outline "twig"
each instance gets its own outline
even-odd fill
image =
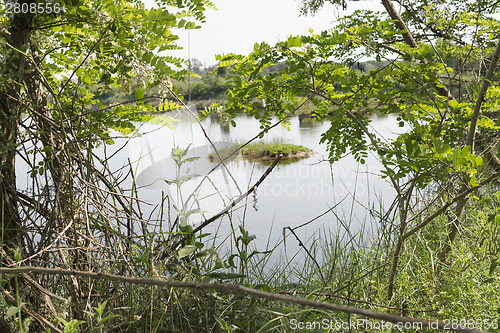
[[[249,195],[258,188],[258,187],[272,171],[281,159],[283,155],[281,153],[275,160],[272,165],[268,167],[268,168],[256,183],[252,186],[246,192],[242,194],[237,198],[232,201],[223,209],[218,213],[212,217],[206,220],[193,230],[193,234],[199,231],[206,226],[216,220],[220,217],[225,214],[237,204]],[[173,249],[176,249],[180,244],[183,241],[181,240],[174,245]]]
[[[268,168],[255,184],[248,189],[246,193],[241,194],[239,197],[234,200],[220,212],[211,218],[207,220],[199,226],[195,228],[193,232],[199,231],[204,227],[226,213],[232,208],[239,202],[255,191],[258,187],[272,171],[279,162],[283,156],[281,153],[275,160]]]
[[[80,63],[73,71],[70,76],[66,81],[64,85],[61,88],[57,96],[59,98],[61,94],[69,83],[76,72],[82,66],[92,53],[93,51],[100,42],[107,32],[112,25],[114,24],[115,20],[112,20],[106,27],[100,36],[98,40],[94,43],[84,59]]]
[[[304,248],[304,249],[306,253],[313,262],[318,269],[318,271],[322,279],[323,283],[326,283],[326,280],[322,272],[322,270],[320,266],[315,257],[316,256],[313,256],[305,246],[304,244],[294,231],[293,229],[289,227],[285,227],[284,229],[283,227],[283,234],[286,229],[290,230],[290,231],[294,236],[298,242],[300,247]]]

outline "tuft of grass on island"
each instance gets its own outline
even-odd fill
[[[252,143],[242,148],[240,156],[245,159],[266,164],[274,161],[278,155],[282,154],[283,156],[280,163],[291,163],[308,157],[313,154],[312,150],[306,147],[285,142],[284,140],[278,138],[269,142],[263,141]],[[244,143],[235,143],[219,150],[219,154],[224,158],[227,156]],[[208,157],[210,161],[214,162],[218,159],[215,153],[211,153]]]

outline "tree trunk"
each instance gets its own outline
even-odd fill
[[[481,112],[481,108],[486,96],[486,93],[491,83],[491,80],[496,69],[500,56],[500,39],[499,39],[489,67],[482,84],[481,89],[476,100],[474,111],[472,115],[469,129],[467,133],[466,145],[471,147],[471,152],[474,153],[475,149],[475,137],[477,129],[477,123]],[[451,224],[447,240],[439,255],[439,258],[441,262],[445,261],[452,249],[455,238],[458,233],[462,216],[467,200],[466,196],[464,198],[457,202],[455,209],[455,216]],[[467,190],[469,184],[465,184],[461,186],[460,192]]]
[[[22,241],[22,233],[20,219],[17,204],[18,200],[17,196],[15,162],[20,116],[20,107],[16,101],[20,95],[23,75],[26,68],[26,58],[22,52],[26,51],[30,36],[33,13],[19,13],[14,15],[9,29],[2,29],[1,36],[11,47],[5,44],[4,61],[0,68],[2,76],[5,80],[0,87],[0,217],[2,225],[2,249],[8,253],[12,253],[12,249],[21,245]]]
[[[12,19],[9,29],[5,29],[0,24],[0,38],[5,41],[2,52],[2,62],[0,66],[0,181],[0,215],[1,229],[0,238],[2,249],[0,257],[0,265],[5,265],[6,261],[4,255],[12,256],[14,249],[18,247],[22,249],[22,227],[18,207],[15,161],[19,131],[20,113],[20,105],[16,102],[20,95],[23,75],[26,68],[26,58],[23,53],[27,48],[30,36],[33,13],[17,13]],[[10,332],[10,326],[0,317],[0,326],[2,332]]]

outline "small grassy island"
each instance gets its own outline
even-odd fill
[[[283,159],[298,159],[307,157],[312,154],[312,150],[303,146],[283,142],[282,140],[274,140],[270,143],[262,142],[252,143],[247,146],[243,147],[241,150],[243,157],[251,159],[267,159],[265,158],[274,159],[277,155],[283,154]]]
[[[243,158],[258,162],[262,162],[265,163],[269,161],[273,161],[278,155],[283,154],[282,162],[293,162],[310,156],[313,152],[312,150],[303,146],[287,143],[281,139],[274,139],[270,142],[261,141],[249,144],[241,149],[241,155]],[[235,143],[229,147],[219,150],[219,154],[224,157],[234,151],[236,148],[244,143]],[[216,154],[212,153],[208,156],[211,162],[217,159]]]

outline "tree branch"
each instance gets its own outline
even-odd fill
[[[493,56],[487,72],[484,78],[482,86],[478,96],[476,100],[474,111],[472,115],[471,122],[469,130],[466,141],[466,145],[471,146],[471,152],[474,153],[474,140],[477,126],[477,122],[479,117],[482,105],[485,99],[486,93],[491,83],[491,79],[493,75],[500,56],[500,38]]]
[[[281,153],[275,160],[268,168],[256,183],[252,186],[244,193],[234,200],[218,213],[210,218],[206,220],[193,230],[193,234],[199,231],[206,226],[216,220],[220,217],[225,214],[237,204],[242,200],[248,196],[257,189],[260,184],[264,181],[281,159],[283,155]],[[173,248],[176,249],[180,245],[181,241],[178,241]]]
[[[433,320],[405,317],[387,313],[381,313],[369,310],[354,307],[322,302],[277,294],[249,288],[241,285],[214,283],[183,282],[179,281],[128,277],[108,274],[83,271],[59,269],[53,269],[38,267],[28,267],[6,268],[1,267],[0,273],[9,274],[20,274],[24,273],[41,274],[48,274],[74,276],[100,280],[106,280],[131,284],[150,285],[162,287],[179,288],[185,288],[201,290],[215,290],[224,293],[238,293],[247,295],[256,298],[260,298],[268,300],[305,306],[331,311],[352,314],[356,314],[368,318],[390,322],[397,324],[402,323],[409,323],[421,325],[427,328],[434,327],[430,324],[436,325],[438,329],[469,333],[487,333],[476,329],[450,326],[449,323],[439,320]]]

